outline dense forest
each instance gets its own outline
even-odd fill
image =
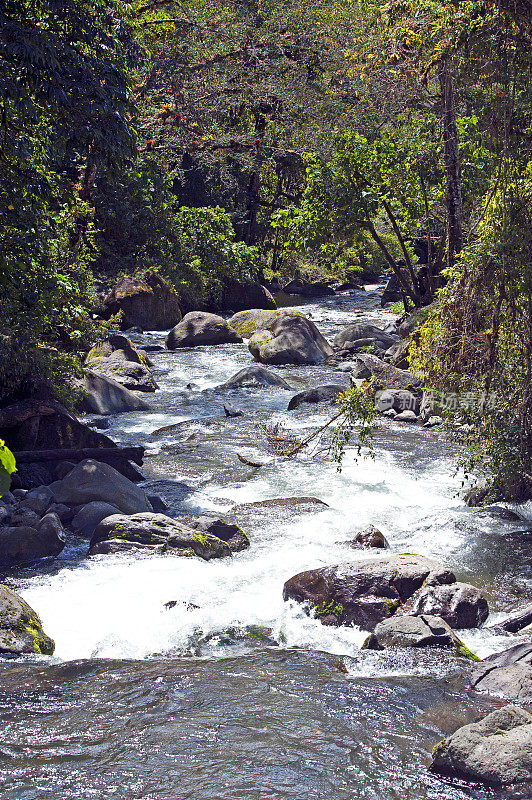
[[[91,345],[125,324],[119,303],[108,301],[114,287],[125,278],[167,281],[176,292],[181,310],[237,310],[270,300],[256,285],[275,286],[294,278],[343,282],[357,276],[394,275],[403,310],[424,309],[407,358],[428,388],[468,399],[459,409],[469,429],[464,442],[464,463],[489,477],[491,495],[522,499],[530,496],[532,444],[532,177],[531,8],[529,0],[404,0],[353,2],[203,2],[89,2],[85,0],[3,0],[0,5],[1,122],[0,261],[4,324],[1,339],[1,404],[33,395],[45,384],[63,402],[75,402],[69,387]]]

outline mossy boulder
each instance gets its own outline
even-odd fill
[[[147,356],[144,352],[136,348],[126,336],[115,334],[93,347],[86,356],[85,365],[92,371],[114,380],[126,389],[147,392],[154,392],[158,387],[153,376]]]
[[[18,655],[33,653],[47,655],[53,654],[55,646],[53,640],[44,633],[41,621],[37,613],[17,594],[6,586],[0,585],[0,654]]]
[[[284,315],[293,315],[304,316],[301,312],[289,309],[275,310],[263,310],[255,308],[238,312],[229,319],[229,324],[238,334],[244,338],[249,338],[256,332],[260,330],[268,330],[270,326],[275,320]]]
[[[154,272],[148,271],[141,276],[127,276],[120,280],[104,301],[108,314],[115,314],[121,310],[123,317],[123,328],[137,326],[145,330],[167,330],[179,322],[181,318],[178,295],[170,284]]]
[[[240,343],[242,338],[223,318],[215,314],[201,311],[193,311],[185,315],[179,324],[170,331],[166,339],[166,347],[171,350],[186,347],[191,347],[209,345],[217,345],[229,343]]]
[[[205,560],[230,556],[231,550],[229,544],[211,533],[200,528],[194,528],[166,515],[146,512],[130,515],[113,515],[101,521],[96,528],[92,537],[89,551],[90,555],[106,554],[130,550],[151,550],[161,553],[165,552],[188,557],[197,556]]]
[[[249,349],[256,361],[268,364],[289,364],[310,365],[321,364],[333,355],[333,348],[312,322],[305,317],[297,315],[284,315],[274,320],[269,329],[256,332],[248,342]]]

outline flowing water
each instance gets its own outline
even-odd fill
[[[55,657],[8,660],[0,663],[0,792],[5,799],[80,798],[139,800],[248,800],[441,799],[524,797],[517,792],[496,792],[479,785],[439,778],[427,772],[431,747],[447,734],[498,706],[496,701],[472,695],[467,689],[467,663],[437,651],[360,651],[365,634],[357,629],[324,627],[295,604],[282,602],[283,581],[304,569],[365,557],[345,545],[359,529],[372,522],[382,530],[394,551],[431,555],[483,590],[491,603],[492,619],[531,592],[532,572],[526,549],[530,536],[530,508],[519,509],[523,522],[510,522],[466,508],[457,495],[462,480],[453,474],[455,453],[442,434],[386,420],[376,433],[374,458],[356,459],[348,450],[341,474],[322,451],[255,469],[238,462],[236,451],[256,461],[268,461],[258,425],[277,421],[301,435],[323,424],[331,408],[307,406],[289,414],[285,409],[293,392],[276,388],[228,391],[215,388],[252,361],[245,344],[198,348],[170,353],[156,347],[164,343],[163,333],[135,337],[149,348],[161,389],[150,398],[150,412],[115,415],[107,432],[119,442],[147,444],[147,490],[164,498],[172,515],[208,510],[230,515],[233,507],[262,499],[313,495],[329,505],[320,509],[281,507],[236,509],[234,516],[250,535],[252,547],[228,560],[210,561],[151,555],[85,557],[87,542],[73,539],[53,565],[19,571],[10,582],[39,613],[56,644]],[[358,317],[384,326],[393,316],[379,309],[377,290],[336,296],[304,307],[327,337]],[[349,384],[346,375],[330,366],[276,368],[294,390],[325,383]],[[522,639],[485,630],[460,632],[466,643],[481,657]],[[226,419],[221,406],[227,399],[247,412],[243,417]]]

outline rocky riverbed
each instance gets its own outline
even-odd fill
[[[528,709],[529,695],[504,699],[502,687],[529,680],[528,634],[497,629],[496,623],[531,597],[532,571],[529,555],[532,510],[524,506],[513,513],[468,509],[457,495],[462,478],[453,475],[454,452],[440,429],[398,419],[393,400],[375,435],[375,457],[356,460],[348,450],[341,474],[319,447],[287,462],[268,455],[261,425],[279,424],[300,437],[320,426],[332,411],[331,392],[288,406],[294,396],[319,387],[349,387],[349,336],[342,337],[342,358],[313,355],[313,364],[280,364],[280,345],[262,336],[257,351],[268,350],[266,369],[278,378],[229,379],[254,363],[245,340],[167,350],[164,333],[129,334],[138,348],[148,354],[157,390],[141,397],[149,408],[87,419],[121,445],[146,445],[144,495],[162,498],[164,514],[176,520],[173,526],[158,518],[159,509],[121,508],[117,494],[98,499],[137,519],[117,517],[71,534],[55,559],[9,570],[7,581],[41,617],[44,632],[56,642],[54,656],[25,656],[0,662],[0,699],[5,726],[0,735],[0,787],[5,798],[199,798],[203,800],[277,798],[443,799],[529,797],[522,781],[514,788],[489,787],[466,775],[452,777],[429,771],[432,747],[446,737],[513,700]],[[330,342],[355,321],[384,329],[395,317],[379,308],[380,291],[372,289],[335,295],[298,307]],[[397,559],[390,574],[373,566],[360,592],[365,610],[385,601],[394,612],[385,624],[380,610],[369,627],[347,609],[336,578],[348,563],[357,575],[366,560]],[[336,569],[326,597],[296,596],[282,587],[303,572]],[[524,647],[514,658],[477,673],[467,654],[483,658],[517,645]],[[403,553],[422,555],[433,567],[416,561],[416,579],[407,589],[396,580]],[[390,548],[364,549],[356,534],[373,524]],[[414,602],[422,624],[406,627],[397,607]],[[377,630],[372,649],[360,649],[379,620],[389,628]],[[409,646],[415,640],[440,638],[439,647]],[[492,695],[471,689],[476,685],[491,681]],[[238,461],[236,453],[265,466],[255,468]],[[64,490],[58,499],[83,504]],[[227,403],[244,414],[226,417]],[[449,621],[440,631],[434,613]],[[513,680],[496,669],[512,669]],[[276,341],[287,332],[275,328]]]

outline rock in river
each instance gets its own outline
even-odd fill
[[[451,627],[460,629],[480,627],[487,619],[489,612],[488,603],[480,591],[472,585],[460,582],[456,582],[449,585],[432,585],[423,587],[413,594],[397,613],[401,615],[408,615],[429,614],[442,617]]]
[[[285,389],[291,390],[290,385],[282,378],[263,367],[257,364],[242,369],[217,388],[222,389],[254,388],[258,387],[275,386]]]
[[[188,313],[169,333],[166,339],[166,347],[171,350],[183,347],[193,347],[203,345],[216,345],[228,343],[237,343],[242,342],[241,336],[220,316],[206,312],[194,311]]]
[[[532,716],[528,712],[513,705],[508,705],[493,712],[479,721],[462,727],[435,747],[432,756],[431,770],[443,774],[485,782],[498,786],[514,783],[525,784],[532,787]]]
[[[385,362],[376,356],[369,354],[358,354],[353,358],[356,365],[351,374],[353,379],[361,378],[366,379],[375,377],[384,388],[397,388],[404,389],[410,386],[416,386],[420,385],[421,381],[408,371],[399,369]]]
[[[320,403],[325,402],[334,403],[339,394],[346,391],[347,387],[336,384],[331,384],[316,387],[312,389],[305,390],[292,397],[288,405],[288,411],[297,409],[300,405],[310,403]]]
[[[90,503],[92,501],[102,501],[117,507],[121,512],[132,514],[149,510],[148,502],[144,490],[126,478],[110,465],[90,459],[85,459],[74,467],[55,489],[55,498],[57,502],[70,506]]]
[[[452,572],[437,562],[422,556],[412,555],[400,555],[384,558],[351,562],[307,571],[290,578],[284,585],[283,596],[285,600],[292,599],[310,605],[324,624],[335,625],[347,625],[354,624],[366,630],[372,630],[380,622],[392,616],[403,603],[425,584],[435,585],[455,583],[455,577]]]
[[[228,320],[229,324],[238,334],[244,338],[250,338],[256,331],[269,329],[270,325],[278,318],[285,315],[293,315],[304,316],[301,312],[287,309],[275,310],[250,309],[236,313]]]
[[[333,349],[312,322],[304,317],[296,315],[283,315],[275,320],[268,330],[262,330],[255,333],[250,339],[248,345],[250,351],[256,360],[268,364],[320,364],[333,354]]]
[[[414,647],[440,647],[452,649],[464,656],[477,660],[454,633],[448,624],[440,617],[429,615],[422,615],[415,617],[400,617],[396,615],[390,619],[380,622],[362,645],[362,649],[381,650],[389,648]]]
[[[181,318],[178,295],[170,284],[154,272],[148,271],[140,277],[127,276],[121,279],[104,301],[109,314],[115,314],[121,310],[123,314],[123,327],[139,326],[142,330],[166,330],[177,324]]]
[[[130,411],[140,411],[149,409],[148,404],[134,393],[113,379],[103,374],[86,369],[83,379],[79,382],[79,386],[83,390],[84,396],[79,405],[80,410],[104,415]]]
[[[49,512],[39,520],[34,521],[33,525],[24,524],[0,528],[0,568],[6,569],[17,566],[24,566],[35,562],[41,559],[57,556],[65,547],[67,535],[56,513]]]
[[[5,586],[0,585],[0,653],[14,655],[34,653],[38,654],[51,655],[54,650],[54,642],[43,632],[41,620],[35,611],[17,594]]]
[[[532,705],[532,644],[523,643],[513,646],[508,649],[485,658],[474,670],[471,679],[471,685],[477,691],[504,698],[528,705]]]
[[[89,555],[106,554],[134,549],[149,549],[161,552],[171,552],[176,555],[189,556],[198,556],[205,560],[232,555],[229,544],[212,534],[186,525],[179,521],[161,514],[149,513],[140,513],[131,515],[113,515],[100,522],[93,534],[89,551]]]

